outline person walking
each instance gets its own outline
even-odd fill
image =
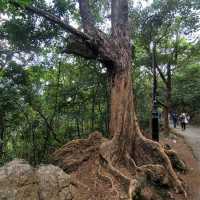
[[[171,116],[172,118],[174,128],[176,128],[178,119],[177,113],[175,112],[173,112]]]
[[[186,116],[188,124],[190,124],[190,119],[191,119],[189,114],[186,115]]]
[[[180,119],[181,127],[183,131],[186,129],[186,124],[188,123],[187,118],[185,113],[182,113],[179,118]]]

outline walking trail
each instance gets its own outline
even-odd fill
[[[194,156],[197,160],[199,164],[199,168],[200,166],[200,127],[188,126],[185,131],[182,131],[180,127],[176,128],[175,130],[180,133],[180,134],[184,136],[185,139],[188,144],[192,149]]]

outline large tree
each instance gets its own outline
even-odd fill
[[[71,171],[78,167],[74,167],[80,165],[85,161],[89,159],[95,149],[98,149],[98,155],[96,159],[99,165],[98,172],[99,176],[108,178],[111,182],[113,187],[118,188],[120,195],[116,195],[116,199],[120,199],[121,194],[126,194],[126,199],[130,200],[136,198],[142,187],[146,187],[151,182],[161,185],[173,186],[179,191],[184,192],[183,186],[173,169],[168,155],[175,155],[174,152],[165,150],[157,143],[147,139],[142,135],[137,120],[134,104],[134,100],[132,75],[132,52],[129,29],[128,8],[128,0],[114,0],[110,1],[111,17],[111,34],[107,34],[98,28],[94,15],[94,10],[88,0],[78,0],[79,10],[81,18],[81,28],[77,29],[72,26],[67,22],[62,20],[62,16],[52,14],[50,12],[40,8],[37,4],[26,3],[26,1],[14,1],[10,0],[9,4],[19,8],[20,12],[27,11],[30,15],[35,14],[46,19],[69,34],[67,46],[62,52],[89,59],[94,59],[102,63],[107,70],[109,80],[110,96],[110,116],[109,129],[112,140],[101,139],[100,145],[98,142],[98,136],[93,135],[86,141],[73,142],[54,153],[54,159],[59,160],[58,164],[66,170],[71,167]],[[85,152],[78,156],[77,149],[82,148],[81,153],[85,147]],[[98,148],[91,148],[98,143]],[[62,157],[64,152],[67,148],[66,154]]]

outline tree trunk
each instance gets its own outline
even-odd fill
[[[164,114],[165,118],[164,116],[165,120],[164,127],[164,133],[168,135],[170,130],[169,121],[169,117],[168,117],[171,111],[171,87],[172,89],[171,84],[171,66],[172,65],[168,64],[167,69],[167,75],[166,90],[166,100]]]
[[[110,77],[111,98],[110,103],[111,101],[111,107],[110,111],[111,111],[110,121],[109,125],[110,133],[114,138],[114,139],[119,144],[115,145],[119,148],[118,151],[118,155],[121,155],[125,150],[125,148],[129,148],[126,150],[130,151],[130,149],[133,145],[136,131],[139,131],[139,128],[137,122],[134,105],[133,98],[133,91],[131,73],[131,66],[129,58],[128,59],[124,64],[125,68],[125,69],[111,74]]]
[[[2,113],[0,113],[0,156],[1,156],[3,152],[4,138],[4,133],[5,129],[4,122],[4,114]]]
[[[166,107],[164,109],[164,134],[168,135],[169,133],[170,128],[169,127],[169,108],[167,104],[166,103]]]
[[[164,126],[164,133],[168,135],[170,130],[169,119],[169,115],[171,111],[171,91],[168,87],[166,90],[168,91],[166,91],[167,93],[166,100],[166,104],[164,105],[166,105],[164,109],[164,121],[165,119]]]
[[[96,94],[97,93],[93,92],[92,101],[92,110],[91,123],[91,128],[89,128],[93,131],[94,131],[95,117],[95,112],[96,98]]]
[[[110,89],[108,85],[108,79],[107,79],[106,83],[107,81],[106,94],[105,98],[106,106],[106,113],[105,120],[105,124],[106,130],[105,128],[106,134],[106,136],[110,136],[109,133],[109,129],[110,115]]]
[[[77,118],[75,119],[76,123],[76,129],[78,138],[80,138],[81,137],[80,132],[79,119]],[[83,132],[82,131],[82,133],[83,133]]]

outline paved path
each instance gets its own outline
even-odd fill
[[[178,132],[182,135],[183,135],[185,139],[188,144],[192,149],[194,157],[196,158],[199,164],[199,169],[200,167],[200,127],[187,126],[185,131],[182,131],[179,127],[175,129]],[[193,200],[200,200],[200,188],[197,190],[199,191],[195,191],[196,195],[194,196]]]
[[[180,133],[180,134],[184,136],[186,141],[192,149],[195,157],[198,160],[199,164],[200,167],[200,128],[198,127],[188,126],[185,131],[183,131],[179,128],[174,129]]]

